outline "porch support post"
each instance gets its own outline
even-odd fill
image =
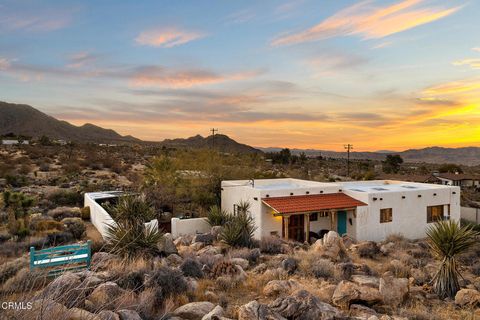
[[[284,221],[284,231],[285,239],[289,240],[289,216],[285,216],[283,217]]]
[[[310,238],[309,236],[310,230],[310,214],[308,213],[309,214],[305,214],[306,229],[305,229],[306,231],[306,235],[305,240],[308,244],[310,241],[309,242]]]
[[[334,210],[330,210],[330,229],[334,231],[336,231],[335,224],[334,225],[335,219],[335,212]]]

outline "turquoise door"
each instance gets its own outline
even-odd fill
[[[337,231],[339,235],[343,235],[347,233],[347,212],[345,211],[338,211],[337,214]]]

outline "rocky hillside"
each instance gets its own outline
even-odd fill
[[[298,243],[286,242],[277,238],[266,238],[259,243],[258,248],[231,248],[217,240],[218,226],[208,233],[174,239],[167,233],[157,247],[164,254],[153,259],[137,259],[133,261],[122,261],[118,256],[105,252],[98,252],[93,255],[91,270],[77,273],[66,273],[54,280],[29,271],[27,256],[2,264],[0,270],[3,284],[0,291],[4,298],[21,297],[34,302],[31,310],[8,310],[10,317],[32,319],[42,312],[44,319],[142,319],[211,320],[215,319],[264,320],[374,319],[389,320],[430,319],[475,319],[480,313],[476,306],[480,305],[480,283],[478,263],[479,248],[462,257],[462,288],[453,300],[443,299],[432,293],[431,280],[439,265],[429,252],[426,243],[421,241],[409,241],[399,236],[391,237],[383,243],[345,241],[332,231],[310,246]]]
[[[22,135],[39,138],[43,135],[57,139],[61,139],[69,141],[105,143],[138,142],[139,140],[130,136],[123,136],[110,129],[106,129],[90,124],[85,124],[79,127],[71,124],[65,121],[61,121],[42,112],[28,105],[0,102],[0,135],[11,133],[18,135]]]
[[[214,138],[212,136],[204,137],[198,135],[184,139],[168,139],[161,142],[160,144],[168,147],[181,148],[195,148],[193,149],[210,148],[215,147],[215,149],[222,152],[231,153],[263,153],[258,149],[254,148],[248,145],[239,143],[227,136],[222,134],[216,134]]]

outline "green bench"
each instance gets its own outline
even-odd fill
[[[55,276],[61,273],[69,271],[73,272],[91,268],[90,267],[91,259],[91,241],[89,240],[84,244],[77,244],[60,246],[39,250],[35,250],[35,247],[30,247],[30,269],[31,271],[37,268],[47,271],[49,276]]]

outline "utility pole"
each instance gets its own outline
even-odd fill
[[[347,177],[350,177],[350,150],[353,149],[353,145],[349,144],[345,144],[347,145],[344,145],[344,149],[348,150],[347,151]]]
[[[212,133],[212,149],[216,148],[215,147],[215,132],[218,132],[218,129],[212,128],[210,130]]]

